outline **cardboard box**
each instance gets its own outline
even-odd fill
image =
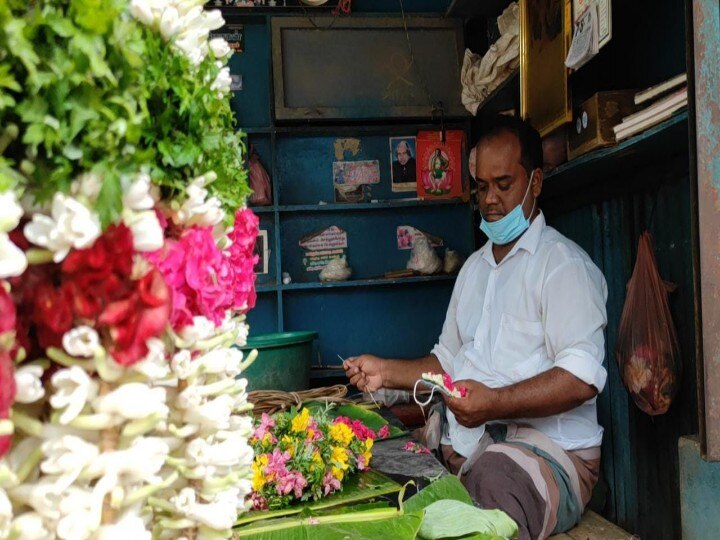
[[[573,112],[573,122],[568,128],[568,158],[573,159],[581,155],[596,149],[613,145],[617,142],[612,128],[621,122],[622,118],[635,112],[636,108],[634,101],[635,90],[597,92]]]

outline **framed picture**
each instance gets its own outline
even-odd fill
[[[417,187],[416,178],[416,136],[407,136],[405,137],[389,137],[391,172],[391,183],[393,192],[416,192]]]
[[[572,31],[572,12],[571,0],[521,0],[520,26],[521,84],[521,116],[529,121],[543,136],[572,120],[571,98],[568,83],[568,71],[565,64],[569,49]]]
[[[260,230],[256,241],[254,253],[258,255],[259,259],[254,268],[255,273],[258,275],[268,274],[269,270],[269,260],[268,237],[268,230]]]

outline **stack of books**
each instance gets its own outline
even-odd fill
[[[629,116],[623,118],[622,122],[613,128],[617,142],[625,139],[643,131],[669,118],[674,114],[687,106],[687,74],[682,74],[636,94],[634,100],[636,105],[642,105],[646,107]]]

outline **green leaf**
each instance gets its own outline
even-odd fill
[[[433,503],[426,508],[420,531],[420,537],[426,540],[434,540],[446,538],[457,538],[472,535],[479,540],[513,539],[517,537],[518,528],[514,521],[506,514],[499,510],[486,510],[455,500],[440,500]]]
[[[343,506],[354,503],[371,500],[379,497],[399,492],[403,489],[401,485],[378,472],[373,470],[354,474],[343,487],[342,491],[334,493],[318,501],[309,501],[297,504],[285,509],[266,511],[252,511],[241,516],[236,523],[237,526],[260,520],[266,520],[283,516],[299,514],[305,511],[313,512]]]
[[[379,509],[334,516],[283,518],[269,522],[258,523],[248,528],[237,529],[234,538],[256,538],[260,540],[375,540],[379,539],[412,540],[416,538],[422,519],[422,514],[400,514],[394,509]]]
[[[403,507],[406,512],[415,512],[423,509],[440,500],[453,500],[468,504],[472,504],[472,500],[466,489],[456,476],[448,474],[433,482],[403,503]]]

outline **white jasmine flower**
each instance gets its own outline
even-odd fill
[[[226,374],[227,376],[234,377],[240,374],[240,367],[243,357],[243,353],[239,349],[231,348],[222,348],[213,350],[196,359],[195,362],[198,362],[205,373],[216,374]]]
[[[203,23],[206,30],[209,32],[213,30],[217,30],[225,25],[225,22],[220,11],[217,10],[204,11]]]
[[[29,241],[37,245],[45,247],[54,252],[53,260],[57,263],[63,260],[71,248],[82,249],[91,246],[101,233],[100,221],[97,215],[77,200],[60,193],[56,193],[53,200],[51,217],[40,214],[35,214],[31,222],[25,225],[24,232]]]
[[[145,0],[132,0],[129,8],[130,14],[144,25],[149,26],[153,24],[155,20],[155,17],[152,9],[149,3]]]
[[[172,6],[167,6],[162,13],[160,20],[160,31],[163,37],[167,40],[169,40],[181,31],[181,21],[176,8]]]
[[[75,196],[82,196],[93,202],[96,201],[100,193],[102,186],[102,181],[100,177],[93,173],[88,172],[80,175],[73,182],[71,186],[71,193]]]
[[[176,374],[179,379],[187,379],[198,370],[198,366],[192,359],[190,351],[186,350],[181,350],[173,356],[171,363],[172,371]]]
[[[237,330],[237,336],[235,341],[235,345],[242,347],[247,344],[247,340],[249,333],[249,325],[243,322],[238,323],[236,328]]]
[[[46,478],[37,483],[25,483],[11,489],[10,494],[14,501],[31,507],[46,520],[57,521],[61,516],[59,505],[61,498],[61,491],[52,480]]]
[[[217,91],[218,97],[222,98],[230,92],[231,87],[232,79],[230,75],[229,67],[223,67],[220,71],[211,85],[211,90]]]
[[[209,174],[199,176],[190,183],[186,191],[188,197],[183,203],[179,211],[177,211],[174,217],[174,221],[179,224],[189,226],[195,225],[204,226],[213,226],[221,222],[224,218],[224,213],[221,203],[217,197],[208,197],[208,192],[205,185],[216,178],[215,173]]]
[[[43,443],[41,448],[45,457],[40,466],[43,473],[51,475],[60,475],[58,483],[62,489],[66,489],[75,481],[82,471],[94,461],[99,454],[99,449],[95,444],[91,444],[79,437],[71,435],[66,435],[57,439],[49,440]]]
[[[41,379],[43,372],[43,368],[38,365],[28,365],[18,368],[15,372],[16,394],[15,401],[22,403],[32,403],[42,398],[45,394],[44,388],[42,384]]]
[[[19,203],[15,194],[13,191],[7,191],[0,194],[0,232],[5,233],[11,231],[17,227],[23,214],[23,210]]]
[[[225,39],[221,38],[214,38],[209,41],[209,46],[215,58],[221,59],[227,57],[232,51],[228,43]]]
[[[204,316],[194,316],[192,319],[192,324],[185,327],[180,331],[180,337],[185,341],[193,345],[198,341],[210,339],[216,335],[216,328],[213,322]]]
[[[236,504],[237,498],[237,491],[232,489],[222,492],[216,497],[214,501],[208,504],[202,504],[196,501],[195,491],[191,488],[183,488],[177,496],[173,497],[170,501],[176,508],[178,512],[190,519],[215,530],[224,530],[231,529],[237,516]]]
[[[223,437],[218,436],[207,439],[198,438],[191,441],[186,448],[186,457],[190,462],[192,466],[202,465],[206,466],[223,467],[227,468],[236,466],[246,462],[248,465],[252,460],[253,454],[253,450],[247,443],[246,439],[240,435],[229,432],[223,432]]]
[[[162,388],[151,388],[145,383],[127,383],[108,393],[95,399],[93,406],[97,412],[119,416],[125,419],[132,420],[145,418],[152,415],[158,414],[163,417],[167,417],[169,410],[166,404],[166,390]]]
[[[141,252],[150,251],[155,251],[161,248],[164,243],[164,232],[154,210],[136,212],[125,210],[123,213],[123,221],[127,227],[131,229],[133,240],[133,246],[136,250]]]
[[[123,195],[123,204],[125,208],[136,211],[149,210],[153,209],[156,203],[156,199],[153,195],[153,186],[149,174],[145,172],[138,174],[135,180],[125,191]]]
[[[7,538],[11,529],[11,523],[13,515],[12,506],[5,491],[0,487],[0,538]]]
[[[230,431],[234,432],[243,437],[248,437],[253,431],[253,421],[250,415],[232,415],[230,418]]]
[[[50,405],[56,409],[65,409],[59,419],[60,424],[67,424],[71,422],[81,413],[88,400],[94,399],[98,391],[98,383],[90,378],[84,370],[77,366],[59,370],[52,377],[51,382],[58,389],[50,398]]]
[[[63,516],[58,522],[56,531],[59,539],[66,540],[86,540],[90,539],[97,526],[93,526],[94,519],[94,513],[88,509],[78,508]]]
[[[10,239],[7,233],[0,231],[0,278],[12,277],[21,275],[27,269],[27,260],[24,252],[15,245]]]
[[[114,477],[125,476],[128,482],[135,482],[140,481],[152,483],[160,481],[157,475],[164,465],[170,451],[169,444],[157,437],[137,437],[127,449],[101,453],[92,465],[90,469],[92,473],[106,475],[111,481]],[[118,484],[116,480],[109,485]]]
[[[142,519],[137,516],[129,515],[121,518],[117,523],[100,527],[93,538],[93,540],[151,540],[152,536],[151,532],[147,530]]]
[[[180,393],[177,400],[177,406],[182,409],[187,409],[199,407],[203,400],[200,388],[196,385],[190,385]]]
[[[233,408],[233,398],[226,394],[213,398],[197,406],[187,408],[184,417],[186,422],[200,425],[202,429],[219,430],[227,430],[229,427],[230,418]]]
[[[79,488],[73,486],[64,492],[58,508],[62,516],[57,525],[57,536],[64,540],[85,540],[90,538],[92,534],[100,525],[102,504],[102,496],[94,490]]]
[[[17,532],[23,540],[53,540],[55,535],[51,532],[51,528],[47,526],[41,515],[35,512],[26,512],[16,517],[12,523],[12,529]]]
[[[155,381],[159,381],[168,377],[171,373],[170,367],[166,359],[166,348],[164,342],[157,338],[151,338],[146,341],[148,348],[148,353],[144,359],[133,366],[132,369],[144,375],[150,380]]]
[[[99,337],[96,331],[91,327],[85,325],[81,325],[66,332],[63,337],[62,341],[63,347],[68,354],[75,357],[90,358],[94,356],[99,347]]]

